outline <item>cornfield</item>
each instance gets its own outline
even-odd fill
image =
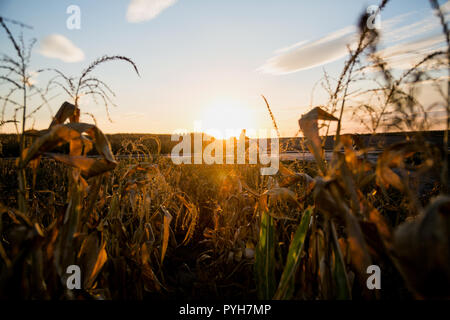
[[[426,57],[422,63],[396,78],[376,54],[378,32],[365,27],[368,15],[361,15],[358,47],[352,50],[339,78],[334,81],[325,74],[323,83],[329,92],[329,104],[313,108],[299,119],[299,129],[305,138],[301,147],[313,155],[314,161],[295,160],[281,162],[279,172],[273,176],[260,176],[260,165],[176,165],[161,153],[161,141],[153,136],[151,150],[142,141],[123,138],[115,155],[107,137],[96,124],[78,122],[82,107],[78,97],[88,94],[98,98],[108,111],[114,93],[105,83],[90,74],[98,65],[111,61],[126,62],[139,75],[138,68],[131,59],[121,56],[105,56],[93,62],[75,79],[56,69],[41,70],[56,74],[49,84],[59,86],[68,96],[45,130],[25,130],[25,121],[31,111],[27,106],[27,91],[36,90],[47,105],[46,90],[37,89],[27,81],[27,60],[29,56],[0,17],[0,22],[17,51],[19,61],[2,59],[11,72],[2,78],[17,76],[18,80],[10,78],[14,91],[21,92],[25,102],[18,104],[16,112],[22,111],[22,130],[18,130],[20,155],[16,161],[0,159],[0,297],[26,299],[141,299],[164,298],[200,299],[327,300],[430,299],[450,297],[450,204],[448,180],[448,125],[441,145],[430,144],[423,136],[427,128],[426,117],[415,117],[418,111],[423,111],[414,96],[414,90],[404,91],[403,82],[412,78],[418,83],[426,74],[421,65],[430,62],[450,67],[449,31],[436,1],[430,1],[437,13],[448,41],[446,51],[435,52]],[[380,88],[371,91],[384,103],[375,107],[366,105],[348,110],[370,114],[373,135],[379,130],[385,116],[395,114],[394,121],[387,126],[402,129],[408,138],[401,142],[386,146],[375,162],[367,158],[373,147],[358,144],[352,136],[340,134],[343,115],[347,110],[353,84],[369,68],[377,68],[382,79]],[[325,140],[318,131],[328,131],[331,123],[337,123],[330,159],[325,158]],[[67,287],[69,266],[80,266],[82,287],[73,290]],[[382,272],[382,290],[372,290],[368,284],[370,266],[378,266]],[[276,120],[267,99],[263,97],[271,119],[278,132]],[[444,97],[448,117],[450,113],[449,94]],[[6,105],[13,100],[8,96],[2,98]],[[381,10],[389,3],[385,0],[379,6]],[[431,179],[431,187],[422,187]]]

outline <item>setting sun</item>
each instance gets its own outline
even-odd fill
[[[218,100],[206,107],[201,118],[202,129],[208,134],[220,139],[226,139],[234,136],[238,136],[243,129],[256,129],[255,120],[254,122],[255,117],[250,108],[236,101],[226,100]]]

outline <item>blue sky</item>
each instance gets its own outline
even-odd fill
[[[170,133],[179,128],[193,129],[194,120],[211,121],[214,127],[222,116],[219,109],[231,104],[235,110],[245,109],[246,120],[251,119],[249,126],[270,128],[271,122],[260,94],[268,98],[283,135],[294,135],[297,130],[297,120],[301,114],[308,110],[313,86],[323,75],[323,68],[332,76],[338,76],[346,57],[338,57],[335,61],[285,74],[280,74],[264,68],[268,60],[279,55],[279,50],[304,41],[312,42],[355,24],[361,11],[378,1],[348,0],[344,1],[254,0],[178,0],[152,19],[140,22],[127,21],[127,11],[132,1],[127,0],[41,1],[1,0],[0,15],[24,22],[34,27],[33,31],[26,31],[25,36],[38,38],[33,57],[33,68],[55,67],[71,75],[76,75],[98,56],[118,54],[128,56],[136,62],[141,74],[139,78],[129,66],[120,62],[102,65],[95,73],[109,84],[117,94],[115,101],[118,107],[111,110],[112,123],[108,122],[104,108],[86,100],[84,110],[94,113],[102,129],[107,132],[135,132]],[[382,24],[399,17],[399,22],[388,30],[393,35],[396,27],[414,30],[414,25],[432,16],[428,1],[398,1],[392,1],[381,15]],[[39,52],[44,38],[52,34],[62,35],[85,54],[82,61],[68,63],[56,58],[49,58]],[[74,4],[81,8],[81,30],[70,30],[66,28],[67,7]],[[427,31],[412,34],[404,40],[396,34],[398,41],[386,41],[386,47],[439,34],[439,28],[431,28]],[[44,110],[36,116],[35,127],[42,128],[50,123],[49,113]],[[12,52],[3,31],[0,36],[1,52]],[[51,102],[54,113],[66,97],[62,94]],[[314,100],[318,104],[325,99],[324,93],[316,92]],[[224,113],[223,122],[232,127],[229,117]],[[45,83],[45,76],[38,79],[38,83]],[[419,24],[420,31],[428,26]]]

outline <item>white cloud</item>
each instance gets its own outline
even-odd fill
[[[439,34],[429,37],[422,38],[411,42],[403,43],[388,47],[382,50],[379,50],[377,54],[378,54],[383,58],[389,58],[398,55],[410,53],[412,54],[414,53],[418,54],[420,53],[427,52],[443,43],[445,39],[444,35]]]
[[[379,54],[388,60],[392,68],[408,68],[415,64],[427,54],[441,47],[445,40],[442,36],[437,36],[430,33],[441,29],[437,17],[431,16],[432,12],[430,9],[430,16],[418,21],[399,27],[398,25],[408,19],[417,12],[410,12],[382,21],[382,43],[386,48],[379,51]],[[311,42],[307,41],[302,41],[286,48],[276,50],[276,55],[268,60],[258,71],[277,75],[291,73],[316,67],[332,62],[347,56],[348,52],[348,47],[352,48],[356,44],[358,32],[356,26],[349,26],[332,33],[320,39]],[[445,13],[450,12],[450,0],[441,7]],[[424,36],[425,34],[429,34],[421,39],[399,44],[400,41]]]
[[[443,49],[443,45],[445,44],[445,37],[439,34],[433,36],[422,38],[411,42],[398,44],[393,46],[391,46],[377,52],[380,57],[387,62],[390,68],[395,69],[409,69],[418,63],[429,54]],[[433,65],[430,60],[431,65]]]
[[[80,61],[84,59],[84,52],[79,48],[74,45],[70,40],[63,36],[58,34],[53,34],[46,37],[42,40],[40,44],[39,53],[46,57],[59,59],[65,62],[76,62]]]
[[[177,0],[131,0],[130,4],[129,4],[126,17],[128,22],[135,23],[153,19],[157,16],[163,11],[177,2]]]
[[[434,30],[439,26],[439,22],[435,17],[431,16],[423,19],[419,21],[394,29],[387,30],[382,36],[383,41],[387,43],[400,41],[427,33]]]
[[[302,41],[297,44],[284,49],[277,49],[278,55],[268,60],[259,70],[266,73],[277,74],[286,74],[312,68],[321,65],[337,60],[347,55],[348,51],[347,45],[351,45],[355,42],[356,30],[355,26],[350,26],[332,33],[318,40],[311,42]]]
[[[291,73],[316,67],[335,61],[344,57],[348,54],[348,47],[352,48],[356,44],[358,31],[356,26],[347,26],[347,27],[331,33],[321,39],[310,42],[306,41],[302,41],[283,49],[276,50],[277,55],[271,58],[261,67],[258,70],[265,73],[276,74],[284,74]],[[389,30],[413,13],[406,13],[390,19],[383,21],[383,29]]]

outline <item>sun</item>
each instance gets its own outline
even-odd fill
[[[207,106],[204,111],[202,117],[202,127],[204,132],[215,137],[217,139],[227,139],[234,136],[240,137],[239,135],[243,129],[255,129],[254,116],[251,109],[247,106],[237,101],[223,99],[215,101]]]

